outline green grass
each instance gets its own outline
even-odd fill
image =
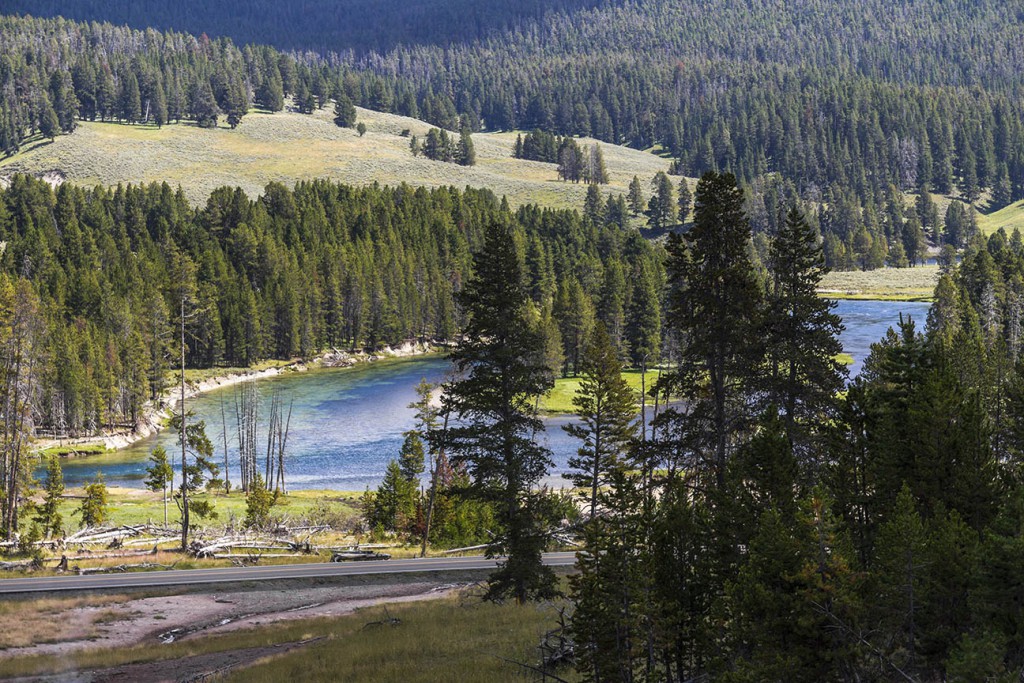
[[[1015,229],[1024,231],[1024,201],[1019,201],[992,213],[987,214],[979,214],[978,219],[979,228],[983,234],[989,235],[1003,228],[1010,236]]]
[[[249,113],[235,131],[222,127],[208,131],[187,123],[162,127],[125,125],[113,123],[83,122],[74,134],[26,147],[26,151],[0,163],[0,176],[19,171],[40,175],[56,171],[73,182],[87,186],[166,181],[173,187],[180,185],[192,202],[203,203],[212,190],[222,186],[238,186],[254,197],[271,181],[289,184],[324,177],[355,185],[408,183],[415,186],[488,187],[514,204],[534,203],[557,208],[582,208],[587,185],[558,182],[555,165],[511,158],[516,133],[483,133],[473,135],[478,165],[469,167],[412,157],[408,138],[400,135],[405,128],[422,138],[431,126],[415,119],[359,109],[359,118],[369,130],[362,138],[354,130],[335,127],[329,108],[310,116],[293,113]],[[601,143],[611,183],[602,190],[625,194],[634,174],[646,184],[659,171],[668,170],[669,160],[642,151]]]
[[[542,399],[541,410],[546,413],[553,414],[567,414],[575,412],[572,400],[580,388],[581,377],[557,378],[553,390]],[[623,372],[623,376],[637,394],[637,400],[639,404],[639,395],[641,388],[641,377],[642,373],[638,370],[628,370]],[[659,370],[647,370],[646,386],[649,389],[658,376]]]
[[[326,511],[339,515],[356,514],[356,508],[361,492],[351,492],[310,490],[300,490],[283,495],[271,510],[273,516],[286,516],[293,520],[306,518],[315,511]],[[159,525],[163,520],[163,510],[162,495],[143,489],[109,488],[109,525],[128,525],[152,522]],[[214,524],[223,524],[233,517],[239,521],[244,519],[246,510],[245,494],[240,491],[227,494],[221,493],[202,493],[191,496],[196,501],[211,501],[217,514]],[[77,518],[73,514],[80,504],[81,489],[69,489],[59,508],[69,533],[77,527]],[[168,502],[169,523],[176,523],[179,516],[177,508],[173,500]]]
[[[387,613],[402,620],[397,626],[366,626],[385,617],[384,607],[367,608],[342,617],[290,621],[154,647],[151,643],[116,649],[99,648],[61,655],[41,655],[0,659],[0,677],[31,676],[107,668],[132,663],[168,661],[168,671],[173,670],[173,662],[185,657],[300,641],[324,636],[325,640],[236,672],[225,680],[250,682],[291,680],[300,681],[452,682],[468,683],[515,680],[522,675],[523,669],[501,658],[536,663],[537,647],[543,634],[555,626],[557,613],[553,605],[496,605],[481,603],[478,598],[462,596],[425,602],[388,606]]]
[[[909,268],[886,268],[869,271],[832,271],[822,280],[819,293],[832,299],[858,299],[908,301],[926,301],[931,299],[939,274],[939,268],[934,264]]]
[[[103,443],[84,443],[86,444],[53,446],[36,451],[35,455],[46,460],[51,456],[66,457],[94,456],[104,454],[106,449]]]
[[[552,605],[500,606],[471,601],[442,600],[433,602],[389,607],[387,613],[402,620],[399,625],[364,628],[364,623],[385,618],[383,608],[374,608],[337,621],[331,640],[315,644],[305,651],[295,651],[234,673],[225,680],[232,682],[268,683],[286,680],[356,682],[373,680],[378,683],[469,683],[531,679],[527,670],[505,660],[512,660],[536,665],[539,661],[537,647],[545,632],[555,627],[556,611]],[[560,671],[557,675],[571,681],[578,680],[571,672]]]
[[[837,362],[843,365],[851,365],[856,361],[851,354],[845,353],[839,353],[834,357]]]
[[[196,383],[211,379],[233,375],[248,374],[276,368],[282,368],[291,365],[294,361],[278,360],[271,359],[246,367],[186,368],[185,373],[186,383]],[[168,373],[169,382],[173,385],[178,382],[179,374],[176,370]]]

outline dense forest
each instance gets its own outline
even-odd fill
[[[789,206],[763,265],[750,258],[751,227],[734,176],[710,173],[696,185],[693,229],[669,240],[663,326],[632,351],[642,359],[673,358],[647,394],[647,404],[637,420],[636,396],[621,375],[624,360],[602,322],[592,326],[580,363],[581,388],[574,400],[578,421],[564,428],[581,442],[568,474],[583,501],[569,522],[584,542],[568,589],[571,603],[561,647],[541,666],[558,676],[567,659],[584,681],[1011,681],[1024,666],[1022,552],[1024,369],[1020,363],[1024,244],[1019,233],[972,239],[961,265],[944,268],[927,321],[904,319],[873,347],[862,373],[851,382],[835,359],[842,322],[815,290],[826,271],[821,243],[798,206]],[[508,227],[492,224],[475,256],[472,274],[458,300],[468,319],[452,357],[460,373],[444,386],[444,399],[427,426],[410,436],[377,494],[369,494],[368,520],[419,537],[428,501],[402,472],[422,471],[425,450],[434,462],[453,463],[469,474],[464,490],[489,508],[499,529],[491,552],[509,557],[489,580],[487,597],[524,602],[551,598],[556,580],[539,555],[564,509],[536,485],[552,467],[534,400],[552,387],[544,330],[533,315],[525,262]]]
[[[310,112],[337,100],[420,118],[447,130],[537,129],[551,135],[583,135],[644,148],[658,143],[675,158],[673,172],[696,177],[709,169],[734,172],[761,208],[748,207],[756,233],[775,228],[771,210],[778,193],[819,204],[832,212],[818,221],[822,233],[834,237],[825,254],[830,267],[842,269],[914,264],[923,248],[962,240],[942,236],[942,215],[927,214],[908,227],[902,193],[946,195],[988,211],[1024,197],[1024,122],[1018,64],[1023,56],[1011,29],[1022,21],[1005,5],[926,2],[857,4],[809,2],[795,6],[702,9],[666,2],[551,12],[487,34],[477,42],[447,46],[411,45],[384,52],[326,54],[236,45],[228,40],[60,21],[4,18],[0,87],[0,146],[10,155],[34,132],[49,137],[75,129],[76,118],[161,123],[186,119],[213,126],[220,115],[236,126],[252,105],[275,112],[291,102],[298,111]],[[542,145],[524,158],[553,157]],[[948,26],[957,26],[957,40],[947,40]],[[893,35],[890,22],[903,26],[903,34]]]
[[[141,29],[152,28],[231,38],[237,42],[271,44],[282,49],[325,53],[346,50],[361,53],[371,50],[388,50],[399,44],[445,44],[482,38],[494,31],[537,20],[552,12],[595,6],[598,0],[523,0],[512,3],[489,0],[465,0],[411,3],[387,2],[364,3],[353,0],[317,0],[299,3],[264,0],[231,1],[213,6],[200,1],[190,0],[171,4],[149,0],[78,0],[70,4],[56,0],[25,1],[13,0],[4,3],[4,13],[24,13],[47,17],[61,16],[80,21],[104,21]]]
[[[599,310],[625,348],[629,345],[628,313],[639,287],[658,287],[664,275],[654,246],[605,216],[625,217],[611,196],[595,216],[525,207],[514,213],[487,190],[356,188],[322,182],[301,184],[293,190],[271,184],[259,199],[228,188],[215,192],[200,210],[166,185],[86,190],[65,185],[58,188],[18,175],[7,190],[0,190],[1,261],[9,308],[16,292],[30,300],[33,368],[31,422],[36,431],[87,435],[105,427],[136,424],[143,402],[158,395],[177,351],[175,328],[182,314],[181,297],[186,297],[187,367],[247,366],[266,358],[310,357],[327,348],[373,348],[410,339],[453,339],[464,321],[454,298],[471,269],[471,257],[485,226],[496,221],[515,224],[530,268],[530,289],[539,314],[551,318],[570,369],[579,356],[580,339]],[[660,301],[648,301],[658,316]]]

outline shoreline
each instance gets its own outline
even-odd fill
[[[311,359],[296,359],[273,367],[258,369],[225,369],[226,373],[189,381],[186,371],[185,399],[193,398],[213,390],[296,372],[306,372],[312,369],[343,369],[356,367],[384,360],[422,357],[441,352],[445,343],[424,343],[410,341],[396,347],[386,346],[379,351],[371,353],[363,351],[351,353],[334,349],[319,354]],[[141,440],[163,431],[181,399],[180,374],[172,371],[170,377],[177,385],[166,389],[156,401],[148,401],[144,404],[141,417],[133,430],[119,429],[93,436],[58,439],[47,437],[37,437],[31,442],[30,455],[36,455],[50,449],[82,447],[94,451],[77,457],[86,457],[97,454],[95,448],[103,446],[101,453],[123,449]]]

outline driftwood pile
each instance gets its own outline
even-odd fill
[[[147,524],[111,527],[93,527],[82,529],[67,537],[43,540],[33,543],[34,547],[64,552],[59,559],[34,558],[11,561],[0,561],[0,570],[13,570],[43,567],[55,562],[57,571],[76,571],[81,574],[136,569],[171,568],[164,565],[146,562],[105,567],[78,568],[69,564],[78,560],[138,557],[156,554],[164,544],[180,544],[180,535],[172,528]],[[360,556],[341,559],[387,559],[388,555],[365,556],[367,551],[356,548],[333,548],[314,545],[311,539],[315,534],[332,530],[328,525],[287,527],[280,525],[266,532],[243,532],[212,538],[203,538],[202,532],[189,546],[188,552],[196,558],[228,559],[238,565],[257,564],[261,558],[301,557],[328,551],[335,554],[353,552]],[[0,543],[0,550],[18,547],[18,541]]]

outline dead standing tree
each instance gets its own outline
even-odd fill
[[[285,493],[284,474],[284,459],[294,399],[289,401],[287,415],[284,411],[284,399],[280,389],[275,389],[271,397],[270,418],[268,428],[266,461],[264,478],[268,490],[278,490]]]
[[[256,460],[257,429],[260,397],[258,388],[255,382],[246,382],[235,392],[235,409],[239,448],[239,456],[242,488],[245,493],[249,491],[257,473]]]

